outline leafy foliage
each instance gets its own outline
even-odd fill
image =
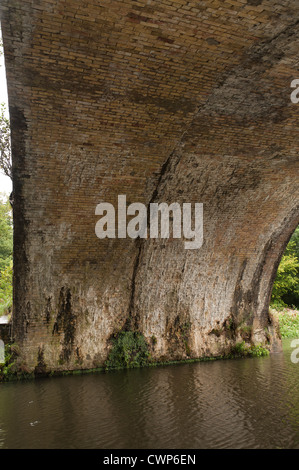
[[[18,379],[23,379],[33,377],[26,365],[22,361],[17,364],[17,360],[20,355],[20,350],[19,346],[15,343],[5,345],[5,360],[4,364],[0,364],[0,382]]]
[[[13,242],[13,237],[12,218],[11,207],[8,198],[4,197],[0,195],[0,315],[8,314],[12,305],[12,264]],[[0,105],[0,170],[5,174],[11,178],[11,154],[10,131],[10,125],[5,106],[2,102]],[[0,56],[3,55],[3,46],[0,40]]]
[[[9,377],[14,367],[14,355],[12,351],[11,350],[11,346],[6,344],[5,349],[5,362],[4,364],[0,364],[0,381],[4,380],[8,377]]]
[[[299,226],[298,226],[293,235],[291,239],[291,243],[292,241],[295,245],[295,253],[298,259],[299,259]]]
[[[252,357],[257,357],[268,356],[270,351],[261,345],[252,345],[249,349],[249,355]]]
[[[7,116],[7,112],[5,104],[1,102],[0,107],[0,168],[3,172],[5,174],[11,178],[12,176],[11,153],[10,127],[10,123]],[[0,58],[3,54],[3,45],[0,39]]]
[[[273,287],[272,298],[272,305],[275,306],[280,305],[284,306],[291,305],[299,306],[299,228],[298,226],[289,243],[279,266],[275,282]]]
[[[0,315],[8,314],[12,305],[12,264],[13,242],[13,237],[12,220],[11,209],[9,201],[4,199],[0,199]]]
[[[271,309],[272,313],[278,318],[280,329],[280,331],[282,338],[299,338],[299,310],[294,310],[276,305],[276,307]]]
[[[143,336],[140,332],[126,331],[122,331],[114,336],[112,339],[112,347],[105,365],[106,369],[129,368],[144,366],[148,364],[150,355],[148,350],[148,346]]]
[[[11,207],[8,199],[0,199],[0,273],[8,266],[9,266],[12,259],[13,245],[13,237],[12,218]]]
[[[11,153],[10,128],[10,124],[9,120],[6,116],[6,108],[3,102],[0,106],[0,168],[5,174],[11,178],[12,176]]]
[[[0,316],[9,314],[11,310],[12,306],[12,296],[13,292],[12,285],[12,263],[11,261],[10,265],[5,268],[5,270],[0,273]]]
[[[255,345],[247,346],[244,341],[241,342],[236,344],[232,349],[231,354],[235,357],[257,357],[268,356],[270,351],[261,345]]]

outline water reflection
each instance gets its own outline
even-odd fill
[[[9,448],[204,448],[299,448],[299,366],[291,363],[288,342],[283,353],[263,358],[211,362],[116,372],[105,374],[56,378],[18,383],[1,384],[0,389],[0,447]]]

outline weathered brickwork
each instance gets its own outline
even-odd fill
[[[239,340],[276,344],[274,328],[267,313],[272,284],[281,254],[299,219],[298,106],[290,102],[290,82],[298,77],[299,1],[250,0],[170,1],[124,0],[1,0],[1,11],[12,127],[14,193],[15,253],[13,336],[21,346],[22,360],[32,370],[42,361],[47,370],[96,367],[106,359],[111,335],[125,327],[139,329],[151,345],[153,355],[157,360],[224,354]],[[98,240],[95,235],[95,207],[101,200],[116,204],[118,194],[127,194],[127,202],[204,202],[204,246],[199,250],[184,250],[184,240]]]

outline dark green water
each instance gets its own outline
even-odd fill
[[[299,448],[299,365],[291,362],[290,341],[286,341],[283,352],[269,357],[240,360],[230,360],[112,372],[107,374],[72,376],[0,385],[0,448],[123,448],[127,449],[150,448]]]

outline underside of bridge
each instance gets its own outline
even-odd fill
[[[23,364],[32,371],[38,365],[48,370],[89,368],[103,365],[111,346],[110,336],[125,329],[141,332],[150,346],[152,356],[156,361],[226,354],[238,341],[273,346],[279,343],[268,309],[273,282],[281,255],[299,220],[298,106],[290,101],[291,81],[298,77],[299,39],[298,1],[251,0],[199,1],[173,0],[1,0],[1,16],[7,74],[12,132],[14,203],[14,297],[13,336],[20,347]],[[117,195],[127,195],[127,202],[204,203],[204,243],[200,249],[186,250],[183,239],[98,239],[95,234],[95,206],[104,201],[117,206]]]

